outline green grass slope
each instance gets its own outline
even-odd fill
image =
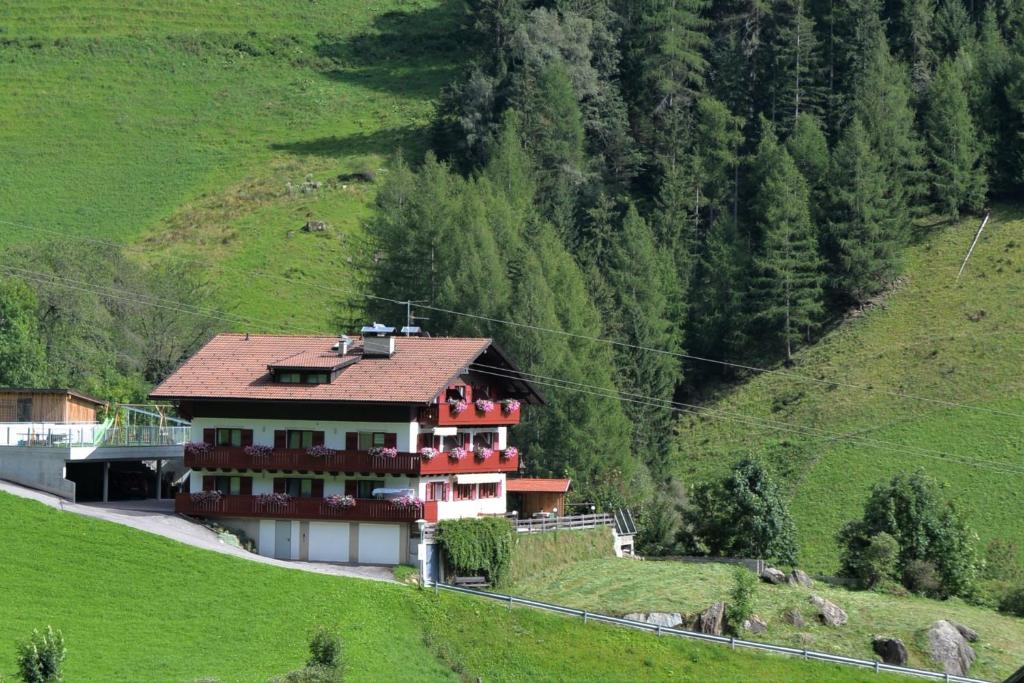
[[[927,655],[925,634],[930,624],[939,619],[950,619],[974,627],[982,637],[973,645],[978,657],[970,675],[988,680],[1003,680],[1024,661],[1024,620],[1000,614],[955,600],[943,602],[916,597],[898,597],[871,592],[842,590],[819,583],[812,589],[762,584],[757,588],[753,610],[768,622],[768,631],[762,635],[744,634],[744,638],[828,652],[870,660],[874,658],[870,642],[876,633],[901,638],[908,647],[911,666],[941,671]],[[626,559],[606,558],[581,561],[519,579],[513,590],[525,596],[611,614],[655,611],[678,612],[693,615],[719,600],[728,601],[734,568],[726,565],[687,564],[671,561],[640,562]],[[808,599],[813,592],[835,602],[848,611],[849,621],[843,628],[833,628],[816,623]],[[809,624],[800,629],[783,622],[782,613],[791,608],[799,608]]]
[[[148,259],[179,253],[210,265],[224,306],[283,325],[324,328],[334,312],[328,305],[338,296],[304,286],[239,275],[261,269],[291,278],[333,283],[359,281],[359,266],[372,256],[359,240],[359,222],[373,196],[373,186],[336,181],[339,174],[382,169],[388,156],[400,147],[419,153],[439,89],[454,77],[462,57],[455,32],[460,4],[451,0],[295,2],[213,0],[189,3],[99,0],[71,4],[49,0],[16,0],[0,5],[0,159],[0,219],[97,239],[139,244]],[[0,223],[0,245],[40,239],[41,234]],[[327,221],[327,235],[291,234],[311,218]],[[326,184],[313,193],[295,191],[309,175]]]
[[[1011,207],[997,207],[959,283],[955,277],[979,223],[973,219],[937,231],[907,251],[904,276],[898,287],[861,315],[846,321],[817,344],[799,353],[792,371],[757,375],[734,391],[706,405],[710,410],[728,413],[729,419],[689,418],[681,425],[677,474],[687,483],[720,474],[744,453],[759,453],[772,463],[789,492],[801,546],[801,564],[810,569],[831,573],[839,567],[834,535],[846,521],[859,516],[872,484],[919,467],[948,484],[946,494],[961,501],[982,541],[1003,537],[1024,543],[1019,511],[1024,500],[1024,419],[997,413],[1024,415],[1024,347],[1021,343],[1024,326],[1024,216]],[[786,433],[737,420],[739,416],[768,420],[789,429],[813,428],[835,435]],[[894,392],[981,407],[978,411],[895,397]],[[871,390],[798,381],[797,376],[866,387]],[[857,437],[899,444],[892,450],[850,440]]]
[[[259,564],[190,547],[121,526],[64,513],[30,501],[0,493],[0,556],[3,560],[0,609],[0,677],[15,679],[15,644],[33,629],[50,624],[62,630],[68,643],[67,681],[113,681],[182,682],[210,676],[225,682],[256,682],[303,665],[309,632],[318,624],[333,625],[343,637],[347,681],[473,681],[587,681],[680,680],[857,681],[876,680],[874,674],[664,638],[518,608],[513,610],[479,599],[360,580],[312,574]]]

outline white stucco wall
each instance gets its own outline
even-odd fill
[[[70,448],[64,448],[0,446],[0,478],[19,484],[74,500],[76,487],[74,482],[65,479],[65,463],[69,456]]]

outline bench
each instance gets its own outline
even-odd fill
[[[490,585],[486,578],[482,576],[466,576],[464,577],[456,576],[453,581],[453,585],[458,586],[472,588],[486,588]]]

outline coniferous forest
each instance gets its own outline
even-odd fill
[[[737,379],[735,367],[712,361],[765,366],[791,364],[794,351],[814,341],[845,313],[870,301],[899,277],[902,249],[933,228],[1020,193],[1024,163],[1024,3],[1019,0],[850,0],[671,0],[469,0],[461,35],[473,65],[444,91],[432,128],[432,149],[422,162],[396,158],[367,227],[383,257],[372,278],[376,295],[430,303],[428,330],[435,334],[493,336],[553,400],[527,418],[516,436],[535,475],[571,475],[578,497],[604,505],[647,503],[673,489],[670,472],[676,415],[661,402],[698,400],[708,388]],[[378,315],[394,317],[394,305],[384,303]]]

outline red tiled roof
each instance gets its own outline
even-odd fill
[[[297,368],[323,370],[331,370],[350,363],[357,359],[351,353],[347,356],[340,356],[335,352],[329,350],[325,352],[319,351],[303,351],[269,364],[269,367],[282,368]]]
[[[268,366],[275,364],[293,366],[296,356],[305,361],[331,353],[331,347],[339,340],[333,336],[290,336],[218,334],[152,391],[151,397],[157,399],[202,398],[408,403],[428,403],[457,375],[492,345],[488,338],[396,337],[396,353],[391,357],[360,358],[357,362],[343,368],[333,382],[319,385],[283,384],[271,382]],[[361,340],[356,336],[351,354],[361,354]]]
[[[563,493],[567,492],[571,482],[570,479],[526,478],[511,478],[506,480],[506,492],[515,493],[543,492],[550,493]]]

